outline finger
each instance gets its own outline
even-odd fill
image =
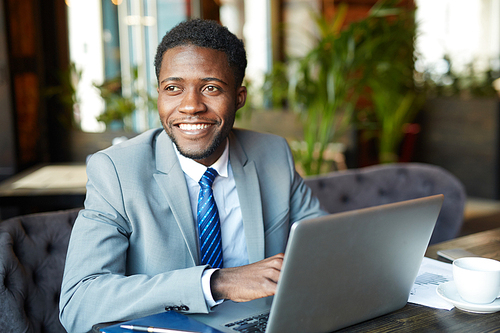
[[[265,259],[262,262],[272,263],[273,266],[281,268],[283,261],[284,257],[285,256],[281,253]]]
[[[271,265],[264,268],[263,267],[262,273],[262,277],[270,280],[276,283],[278,282],[281,272],[282,262],[278,262],[274,261],[276,262],[268,263]]]
[[[276,259],[280,258],[283,259],[284,257],[284,253],[279,253],[275,255],[268,258],[269,259],[274,258],[278,258]]]
[[[277,284],[279,280],[280,275],[280,271],[274,270],[273,271],[269,271],[271,272],[264,277],[275,284]]]

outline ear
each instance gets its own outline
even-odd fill
[[[245,86],[241,86],[237,88],[236,95],[236,110],[237,110],[243,107],[245,104],[247,96],[247,90]]]

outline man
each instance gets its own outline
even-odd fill
[[[245,104],[247,90],[241,85],[247,63],[243,43],[225,28],[213,22],[195,20],[182,23],[166,34],[158,48],[155,64],[158,82],[158,108],[163,129],[150,130],[128,141],[93,155],[87,166],[88,181],[85,205],[75,223],[70,242],[60,298],[60,320],[69,332],[86,332],[96,323],[131,319],[171,309],[193,313],[207,313],[213,305],[223,300],[246,301],[275,294],[290,225],[296,221],[323,215],[317,200],[295,171],[291,153],[285,140],[273,135],[233,129],[235,112]],[[214,199],[210,222],[204,225],[204,201]],[[200,192],[206,173],[213,183],[208,197]],[[203,240],[205,234],[222,236]],[[207,261],[206,257],[223,259],[213,262]],[[205,252],[207,242],[214,252]]]

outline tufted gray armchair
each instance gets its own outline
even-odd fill
[[[336,172],[320,176],[308,178],[304,180],[318,197],[324,209],[331,213],[335,213],[406,200],[437,194],[444,194],[444,202],[433,233],[430,242],[432,244],[451,239],[457,236],[462,226],[464,209],[466,198],[465,188],[457,178],[443,168],[433,165],[417,163],[398,163],[394,164],[385,164],[362,168]]]
[[[37,333],[48,332],[53,333],[66,332],[59,321],[58,314],[58,304],[63,271],[70,234],[73,224],[80,208],[64,211],[34,214],[13,218],[0,222],[0,333]]]

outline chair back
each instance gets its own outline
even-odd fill
[[[310,186],[313,192],[319,199],[324,209],[330,213],[334,213],[418,198],[438,194],[444,194],[444,202],[430,242],[432,244],[455,238],[460,231],[463,221],[463,217],[466,198],[466,192],[464,186],[456,177],[446,170],[437,166],[419,163],[397,163],[393,164],[383,164],[363,168],[334,172],[328,174],[304,179],[306,183]]]
[[[61,285],[68,244],[72,227],[80,209],[72,209],[64,211],[34,214],[16,217],[0,222],[0,332],[7,333],[16,333],[23,332],[30,333],[49,332],[53,333],[66,332],[59,320],[59,309],[58,305]]]

